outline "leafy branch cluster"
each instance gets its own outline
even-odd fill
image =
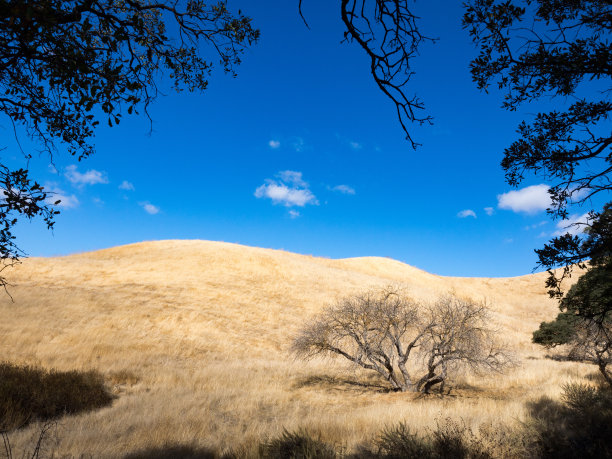
[[[22,128],[52,160],[60,144],[80,160],[92,154],[94,130],[102,118],[112,127],[120,122],[122,113],[132,114],[142,107],[147,117],[149,104],[158,96],[160,81],[166,81],[176,90],[205,90],[215,62],[203,58],[203,50],[212,50],[224,71],[233,74],[244,50],[258,39],[260,32],[252,27],[251,20],[240,12],[232,14],[223,0],[212,3],[193,0],[0,0],[0,111],[12,124],[17,133]],[[21,252],[15,244],[12,230],[19,217],[42,217],[48,227],[52,227],[56,204],[40,184],[30,179],[27,169],[10,170],[4,162],[0,162],[0,261],[17,260]],[[33,155],[29,152],[23,152],[27,160]]]
[[[551,206],[548,210],[552,218],[568,218],[568,206],[586,204],[597,194],[607,195],[612,189],[612,131],[610,127],[611,102],[612,50],[610,39],[612,28],[612,4],[606,0],[525,0],[515,1],[473,0],[468,2],[463,22],[481,52],[471,63],[472,77],[479,88],[485,90],[497,81],[497,88],[507,90],[502,107],[511,110],[545,96],[567,98],[574,101],[564,110],[557,109],[537,114],[531,123],[523,122],[518,127],[519,138],[505,149],[502,164],[508,184],[518,186],[528,174],[535,174],[550,183]],[[539,265],[548,269],[550,274],[548,284],[552,296],[562,297],[560,283],[571,271],[570,265],[588,260],[593,254],[589,243],[583,244],[580,238],[568,233],[553,239],[544,249],[538,250]],[[594,81],[599,91],[581,89],[581,83]],[[591,212],[590,220],[595,223],[604,213]],[[551,270],[564,266],[559,277]]]

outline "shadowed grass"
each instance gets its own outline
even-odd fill
[[[95,371],[82,372],[76,371],[62,372],[37,368],[30,366],[18,366],[4,361],[0,366],[0,430],[10,430],[22,427],[33,421],[54,419],[65,414],[74,414],[103,407],[111,404],[113,398],[104,385],[103,377]]]
[[[584,384],[569,384],[564,387],[562,401],[557,401],[547,397],[543,397],[528,404],[529,411],[534,420],[531,427],[537,434],[537,446],[539,450],[538,457],[560,459],[577,457],[588,458],[612,457],[612,391],[604,386],[599,388]]]

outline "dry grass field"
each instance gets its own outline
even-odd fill
[[[446,417],[460,420],[473,427],[500,422],[512,425],[526,420],[525,402],[543,395],[558,397],[563,383],[583,379],[597,370],[591,365],[545,359],[545,351],[530,343],[531,333],[542,320],[550,320],[557,313],[557,305],[545,293],[543,273],[512,278],[452,278],[433,275],[391,259],[375,257],[334,260],[225,243],[201,241],[148,242],[57,258],[30,258],[7,273],[14,302],[0,294],[0,351],[4,360],[62,370],[95,369],[101,372],[117,397],[109,408],[60,419],[53,450],[60,456],[117,457],[166,445],[189,445],[221,451],[236,450],[288,430],[305,428],[351,451],[385,427],[403,420],[417,429],[427,429]],[[505,375],[482,379],[466,376],[459,380],[450,396],[419,396],[385,391],[383,382],[363,371],[348,368],[344,362],[314,361],[306,363],[294,360],[287,348],[302,323],[335,299],[373,287],[392,283],[407,287],[414,297],[429,299],[449,291],[490,303],[501,335],[520,358],[521,366]],[[38,428],[35,424],[11,435],[17,451],[25,447]]]

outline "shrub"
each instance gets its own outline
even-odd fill
[[[324,442],[319,438],[314,438],[305,431],[290,432],[285,430],[281,436],[270,440],[264,443],[260,447],[260,457],[268,459],[335,459],[337,455],[334,447]]]
[[[374,449],[359,457],[371,457],[385,459],[417,458],[422,459],[441,459],[445,458],[454,459],[486,459],[494,457],[525,457],[526,450],[522,444],[517,446],[516,432],[510,432],[505,426],[498,426],[494,429],[481,429],[480,435],[476,435],[464,422],[457,422],[449,418],[436,422],[436,428],[422,435],[411,432],[410,428],[404,423],[384,429],[378,437],[373,442]]]
[[[375,456],[388,459],[397,459],[415,457],[426,459],[433,457],[433,447],[430,441],[411,432],[410,428],[403,422],[394,427],[388,427],[384,429],[374,443],[375,449]]]
[[[94,371],[81,372],[77,371],[62,372],[53,370],[47,370],[30,366],[19,366],[5,362],[0,364],[0,430],[10,430],[24,426],[35,420],[48,420],[67,414],[73,414],[106,406],[112,403],[113,397],[106,389],[102,375]]]
[[[528,408],[534,420],[531,427],[537,435],[536,446],[539,457],[560,459],[577,457],[586,458],[612,457],[612,391],[606,387],[597,387],[581,384],[569,384],[564,387],[562,401],[556,401],[543,397],[529,404]]]

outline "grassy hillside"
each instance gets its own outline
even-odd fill
[[[385,426],[404,420],[419,430],[435,424],[436,419],[459,418],[474,426],[499,420],[512,424],[525,419],[524,402],[542,395],[558,396],[561,384],[596,371],[589,365],[545,359],[543,351],[530,343],[531,333],[542,320],[549,320],[557,313],[557,304],[546,297],[543,274],[509,278],[452,278],[433,275],[390,259],[372,257],[334,260],[224,243],[201,241],[164,241],[143,243],[58,258],[32,258],[7,273],[14,302],[0,294],[0,353],[7,360],[63,370],[98,369],[118,396],[111,406],[94,412],[62,418],[56,452],[68,455],[119,456],[165,445],[193,445],[221,451],[246,445],[289,429],[306,428],[352,449]],[[384,391],[383,382],[360,370],[346,370],[345,362],[296,362],[287,351],[293,336],[303,322],[333,300],[369,287],[393,283],[405,285],[416,297],[427,299],[449,291],[491,303],[498,329],[521,359],[521,367],[505,376],[487,379],[463,378],[451,397],[424,397]],[[34,425],[12,435],[18,447],[26,445],[38,426]]]

